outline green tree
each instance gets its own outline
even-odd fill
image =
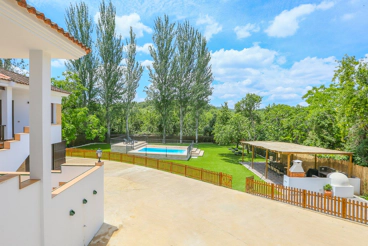
[[[209,103],[212,93],[213,89],[211,85],[213,81],[213,77],[210,63],[211,57],[210,53],[208,49],[206,39],[198,32],[196,46],[197,59],[196,66],[194,71],[195,77],[195,82],[193,86],[192,93],[191,103],[194,111],[195,123],[195,127],[196,143],[198,143],[198,135],[199,121],[201,113],[204,109]]]
[[[175,96],[174,84],[176,69],[175,48],[174,44],[175,34],[175,24],[169,22],[169,17],[165,15],[163,20],[159,16],[155,21],[154,32],[152,38],[155,46],[148,47],[153,60],[152,68],[148,65],[149,74],[151,85],[146,87],[147,99],[152,101],[152,102],[160,116],[161,120],[163,137],[163,143],[165,143],[167,129],[169,124],[170,114],[172,110]]]
[[[67,141],[67,144],[69,144],[76,139],[78,135],[83,134],[86,139],[92,140],[98,137],[102,142],[105,137],[106,129],[101,123],[99,119],[96,115],[92,114],[87,107],[80,107],[82,98],[81,96],[86,89],[80,82],[78,76],[70,72],[64,74],[66,80],[60,80],[52,79],[52,85],[70,92],[71,94],[67,97],[62,98],[62,138]]]
[[[261,101],[262,101],[262,97],[253,93],[247,93],[245,97],[235,104],[235,111],[236,113],[240,113],[245,117],[249,119],[252,128],[252,132],[255,134],[256,132],[256,125],[259,121],[259,117],[257,111],[260,107]],[[252,135],[252,140],[253,140],[257,139],[255,135]]]
[[[192,92],[195,79],[195,71],[196,55],[195,48],[196,50],[197,33],[194,28],[190,25],[188,21],[186,21],[182,24],[178,24],[177,30],[176,41],[177,52],[175,53],[177,64],[177,70],[175,74],[175,81],[174,85],[175,89],[176,101],[179,108],[180,134],[180,143],[182,143],[184,119],[191,101],[192,97]]]
[[[126,41],[126,57],[125,61],[126,65],[126,68],[124,72],[125,86],[125,92],[122,98],[122,103],[124,110],[126,126],[126,134],[129,139],[129,116],[131,112],[132,107],[132,103],[136,95],[136,91],[139,85],[139,81],[141,77],[143,72],[143,68],[141,64],[136,61],[136,39],[131,26],[130,28],[130,39]]]
[[[99,11],[100,13],[98,20],[97,31],[97,46],[99,53],[101,64],[99,68],[100,94],[101,101],[102,101],[106,116],[107,136],[107,141],[110,142],[111,129],[111,125],[114,107],[115,107],[116,103],[120,101],[124,92],[123,69],[121,65],[124,57],[122,36],[116,33],[116,21],[115,23],[116,10],[110,1],[107,6],[103,0],[100,5]]]
[[[65,20],[68,32],[84,44],[91,49],[90,53],[76,60],[68,60],[65,64],[68,70],[77,74],[81,83],[85,89],[82,94],[81,107],[88,107],[90,110],[96,100],[97,92],[97,83],[98,77],[97,70],[99,66],[98,58],[95,53],[93,38],[93,34],[94,26],[92,18],[89,13],[88,7],[86,3],[80,2],[81,3],[71,4],[66,10]]]

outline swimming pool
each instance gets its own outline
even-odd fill
[[[151,147],[145,147],[143,148],[138,150],[138,152],[149,153],[159,153],[176,154],[185,154],[186,152],[186,150],[180,149],[167,148]]]

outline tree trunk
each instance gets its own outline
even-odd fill
[[[129,115],[127,111],[126,114],[126,120],[125,118],[126,122],[126,134],[128,140],[129,138],[129,122],[128,124]]]
[[[165,144],[166,132],[166,124],[164,124],[163,129],[163,142],[161,143]]]
[[[198,116],[199,112],[197,110],[196,115],[196,143],[198,143],[198,129],[199,125],[198,127],[199,122],[198,117],[199,119],[199,114]]]
[[[111,131],[111,126],[110,117],[108,113],[107,116],[107,131],[106,142],[109,143],[110,143]]]
[[[180,105],[180,143],[182,143],[183,129],[182,131],[183,127],[183,115],[182,108]]]

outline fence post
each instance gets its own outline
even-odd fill
[[[145,165],[147,168],[147,157],[145,157]]]
[[[170,162],[170,171],[172,174],[172,166],[173,162]]]
[[[187,165],[185,165],[185,176],[187,176]]]
[[[274,183],[272,183],[271,186],[271,199],[274,200]]]
[[[342,198],[342,218],[346,218],[347,216],[347,200],[346,198]]]
[[[219,186],[222,186],[222,172],[220,172],[219,175]]]
[[[159,169],[159,158],[158,160],[157,158],[156,163],[157,168],[155,169]]]
[[[132,164],[135,164],[135,155],[132,155],[133,159],[132,157]]]
[[[83,154],[83,155],[85,159],[85,155],[86,151],[84,149]]]
[[[109,154],[109,161],[110,159],[110,153],[112,152],[108,152]]]
[[[203,168],[201,168],[201,170],[200,179],[203,180]]]
[[[73,149],[70,149],[70,155],[72,158],[73,154]]]
[[[123,154],[121,152],[120,154],[120,162],[122,162],[122,158]]]
[[[306,190],[303,189],[302,192],[302,207],[305,208],[306,208]]]

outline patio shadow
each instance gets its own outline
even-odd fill
[[[104,223],[96,234],[92,240],[89,244],[89,246],[105,246],[109,244],[110,239],[114,233],[114,232],[118,230],[118,228],[109,224]]]

